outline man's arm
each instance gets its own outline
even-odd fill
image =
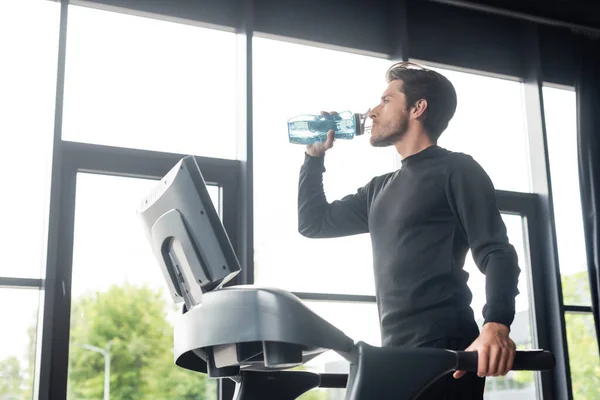
[[[461,228],[467,239],[476,265],[486,276],[486,304],[483,310],[484,321],[500,323],[509,327],[514,319],[515,307],[515,297],[519,293],[517,288],[520,271],[516,251],[509,241],[505,225],[497,207],[495,190],[490,178],[479,164],[469,156],[457,154],[448,172],[448,196],[450,205],[459,220]]]
[[[300,173],[298,199],[298,230],[304,236],[312,238],[325,238],[345,236],[368,232],[367,191],[368,186],[358,189],[357,193],[348,196],[328,204],[323,188],[324,156],[315,157],[305,154],[305,161],[301,168]]]
[[[505,376],[513,366],[516,347],[509,334],[515,311],[515,298],[518,293],[518,277],[520,273],[517,256],[514,248],[509,242],[506,229],[496,203],[495,190],[490,178],[479,164],[468,155],[456,155],[448,172],[447,191],[450,205],[458,219],[463,233],[467,239],[477,266],[486,276],[486,304],[483,309],[484,323],[481,334],[465,351],[478,351],[478,376]],[[465,371],[455,371],[454,378],[461,378]]]

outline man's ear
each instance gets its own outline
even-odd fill
[[[419,99],[411,109],[411,118],[416,119],[420,118],[425,112],[427,108],[428,104],[427,105],[427,100],[423,99]]]

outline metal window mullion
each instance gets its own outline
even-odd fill
[[[238,126],[237,137],[238,159],[240,159],[240,208],[239,213],[240,223],[238,256],[243,268],[240,278],[236,283],[249,284],[254,283],[254,231],[253,210],[254,206],[253,185],[254,180],[253,133],[253,45],[254,27],[254,9],[255,5],[253,0],[241,0],[241,8],[239,24],[237,32],[238,36],[237,61],[238,87],[237,105]]]
[[[538,198],[537,194],[518,192],[513,192],[500,190],[496,190],[496,197],[497,205],[501,212],[505,213],[530,214],[534,211],[537,206]]]
[[[63,319],[64,309],[60,308],[60,300],[63,296],[58,260],[61,219],[60,211],[62,190],[62,150],[61,143],[64,85],[66,52],[68,9],[68,0],[61,0],[57,69],[56,93],[54,126],[52,146],[51,182],[50,189],[48,228],[46,258],[46,272],[44,284],[44,302],[43,319],[38,337],[38,344],[41,348],[40,353],[39,370],[36,365],[36,380],[38,384],[34,385],[34,398],[45,399],[55,399],[66,398],[66,391],[60,392],[56,391],[57,373],[68,368],[68,353],[57,351],[54,345],[55,339],[60,336],[62,327],[56,322]]]
[[[142,150],[72,142],[63,142],[63,158],[79,172],[105,174],[113,176],[119,176],[150,179],[161,179],[185,154],[166,153],[154,151]],[[240,162],[236,160],[229,160],[195,156],[197,162],[207,183],[216,183],[237,176]]]
[[[592,314],[593,310],[591,306],[570,305],[564,305],[562,310],[566,313],[587,313]]]
[[[562,311],[562,295],[561,280],[559,268],[551,186],[549,162],[542,93],[540,49],[538,26],[523,22],[523,54],[527,69],[527,75],[524,80],[523,85],[529,146],[529,154],[532,188],[538,199],[535,215],[529,216],[528,224],[532,263],[532,283],[534,302],[538,306],[535,310],[535,320],[538,342],[540,346],[553,352],[556,358],[556,366],[552,372],[542,372],[542,392],[545,399],[572,399],[572,394],[564,315]]]
[[[0,289],[12,288],[35,289],[42,289],[44,285],[44,280],[42,279],[21,278],[13,277],[0,277]]]
[[[238,25],[236,30],[238,46],[236,56],[237,83],[236,88],[237,93],[236,114],[238,119],[236,136],[237,148],[237,157],[240,161],[237,178],[229,190],[230,196],[227,196],[227,189],[224,189],[224,208],[232,210],[224,215],[224,222],[231,218],[236,220],[230,224],[236,228],[229,232],[233,237],[232,241],[242,268],[240,275],[230,283],[234,285],[254,283],[254,256],[253,185],[254,179],[253,160],[253,58],[254,12],[254,0],[240,0],[238,19]],[[219,379],[218,394],[218,400],[229,400],[233,398],[235,391],[235,384],[231,379]],[[236,202],[235,209],[225,206],[226,201],[231,207]]]

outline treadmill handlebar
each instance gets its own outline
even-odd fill
[[[543,350],[517,350],[511,370],[525,370],[536,371],[549,370],[554,368],[556,362],[553,353]],[[477,371],[478,367],[478,353],[473,351],[456,351],[458,358],[458,370],[471,371]]]
[[[516,352],[512,370],[518,370],[537,371],[550,370],[554,368],[556,362],[553,353],[543,350],[517,350]],[[348,380],[348,374],[342,373],[320,373],[320,382],[319,387],[324,388],[346,388]],[[473,371],[477,371],[478,363],[478,353],[473,351],[451,351],[457,354],[458,370]]]

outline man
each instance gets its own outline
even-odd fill
[[[395,146],[402,159],[402,168],[392,173],[376,177],[354,194],[331,203],[327,202],[323,189],[324,155],[334,144],[333,131],[329,131],[327,141],[307,146],[299,183],[299,230],[302,235],[313,238],[336,237],[369,232],[371,237],[377,302],[380,319],[383,346],[435,347],[478,352],[478,369],[476,373],[456,371],[430,385],[418,399],[482,399],[485,376],[503,376],[512,368],[516,346],[509,336],[509,328],[514,318],[514,305],[520,271],[515,250],[508,240],[505,227],[495,201],[495,190],[487,174],[470,156],[446,150],[435,144],[455,113],[457,99],[454,87],[443,75],[410,63],[392,65],[386,74],[388,85],[378,105],[368,114],[373,123],[370,140],[372,147]],[[462,269],[469,248],[478,267],[486,276],[486,304],[483,310],[484,324],[480,334],[470,307],[472,295],[467,285],[467,273]]]

